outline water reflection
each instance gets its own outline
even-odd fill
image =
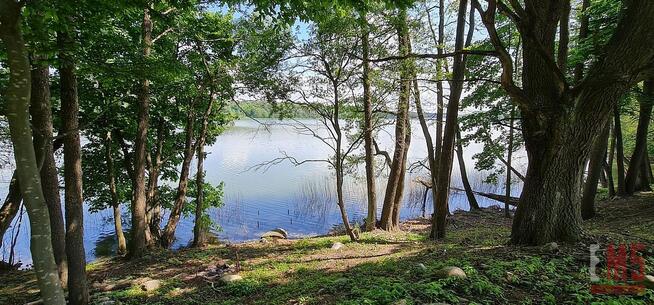
[[[207,181],[216,184],[225,181],[225,206],[219,209],[210,209],[209,214],[220,226],[222,230],[212,230],[223,241],[238,242],[257,238],[264,232],[277,227],[285,228],[293,239],[302,236],[326,234],[335,224],[341,223],[335,200],[335,188],[332,170],[323,163],[307,163],[297,167],[287,163],[278,164],[265,171],[246,170],[252,166],[281,156],[282,151],[298,159],[325,159],[329,153],[320,141],[310,136],[299,135],[295,129],[284,126],[271,125],[266,131],[258,123],[248,120],[240,120],[224,134],[220,136],[215,145],[207,148],[208,155],[205,165]],[[98,256],[115,252],[115,239],[113,232],[112,214],[109,209],[91,214],[86,212],[84,221],[87,258],[92,261]],[[366,192],[362,166],[352,175],[347,177],[343,188],[350,220],[361,222],[366,216]],[[426,173],[408,173],[406,180],[405,200],[401,212],[401,218],[418,217],[422,214],[422,204],[424,197],[424,187],[413,180]],[[497,186],[480,183],[486,175],[473,169],[472,155],[482,149],[478,144],[472,144],[464,151],[469,169],[468,175],[475,190],[486,192],[503,193],[502,185]],[[175,248],[187,246],[192,239],[193,229],[193,217],[181,219],[177,230]],[[423,159],[426,154],[422,134],[418,127],[414,127],[412,143],[409,153],[409,163]],[[16,246],[17,257],[24,262],[30,262],[29,249],[29,227],[24,224]],[[450,202],[451,210],[469,208],[465,195],[452,191]],[[380,133],[378,141],[382,149],[391,150],[393,146],[391,134],[392,126]],[[379,206],[380,211],[385,187],[385,179],[383,171],[377,181]],[[453,186],[461,187],[457,165],[453,167]],[[480,206],[494,205],[498,203],[478,195]],[[124,227],[129,228],[129,215],[127,206],[123,204]],[[431,214],[431,198],[429,193],[426,200],[426,216]],[[523,156],[513,161],[519,165],[527,160]],[[0,187],[0,196],[4,197],[7,187]],[[515,185],[513,194],[519,194],[520,185]],[[302,124],[319,124],[311,120],[304,120]],[[1,252],[7,251],[3,245]]]

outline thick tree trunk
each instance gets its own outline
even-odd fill
[[[471,210],[479,210],[480,208],[473,191],[468,178],[467,173],[463,152],[463,148],[460,131],[461,130],[457,129],[456,136],[456,153],[463,186],[466,194],[467,199],[469,203]]]
[[[180,173],[178,185],[175,200],[167,223],[163,231],[160,242],[164,248],[168,248],[172,246],[177,225],[181,216],[182,211],[186,201],[186,196],[188,185],[188,178],[190,170],[190,167],[195,151],[193,144],[194,134],[195,112],[194,108],[195,104],[194,99],[190,104],[188,112],[185,131],[186,137],[185,136],[184,157]]]
[[[8,192],[1,208],[0,206],[0,241],[2,241],[5,233],[10,226],[13,220],[17,214],[19,210],[22,200],[22,196],[19,185],[17,172],[18,171],[14,170],[9,186]]]
[[[49,305],[62,305],[66,304],[53,253],[48,212],[41,185],[40,176],[34,149],[29,118],[29,108],[31,85],[30,66],[21,28],[21,14],[22,4],[12,0],[1,0],[0,5],[0,35],[7,53],[7,65],[10,71],[10,77],[6,92],[7,108],[7,113],[14,152],[18,178],[25,205],[29,215],[31,231],[30,247],[37,281],[44,304]]]
[[[621,127],[620,114],[618,106],[616,106],[613,112],[615,128],[614,127],[615,138],[617,170],[617,196],[624,196],[627,194],[626,189],[625,179],[624,156],[624,150],[622,132]]]
[[[588,167],[588,173],[584,187],[581,202],[581,214],[583,219],[587,220],[595,216],[595,198],[597,190],[599,176],[604,164],[606,148],[608,143],[609,129],[609,124],[607,124],[599,138],[597,138],[590,152],[590,159]]]
[[[458,127],[458,112],[463,83],[465,68],[465,60],[462,54],[458,54],[454,56],[453,69],[453,80],[450,85],[450,97],[448,104],[442,148],[438,162],[438,180],[435,186],[435,214],[432,220],[432,228],[430,236],[433,239],[438,239],[445,238],[446,221],[446,217],[449,211],[448,206],[449,191],[453,158],[454,145],[456,134]],[[466,18],[467,0],[461,0],[459,3],[455,43],[455,52],[460,52],[464,47],[464,39]]]
[[[79,108],[75,63],[71,52],[75,42],[68,32],[57,32],[60,67],[61,116],[62,126],[65,133],[64,141],[64,164],[66,236],[66,251],[68,263],[69,275],[68,287],[69,295],[69,303],[75,305],[84,305],[88,303],[89,297],[86,276],[86,261],[83,237],[84,233],[83,218],[84,212],[83,205],[82,182],[81,148],[78,116]]]
[[[654,78],[644,82],[643,89],[643,93],[639,99],[639,117],[636,135],[636,140],[633,154],[630,160],[625,179],[625,190],[627,195],[632,195],[636,190],[636,180],[642,172],[645,179],[641,179],[641,185],[648,185],[648,180],[646,168],[643,170],[644,161],[647,153],[647,141],[649,125],[651,119],[652,105],[652,99],[654,99]]]
[[[57,167],[55,163],[52,140],[53,136],[53,125],[50,95],[49,67],[38,62],[33,65],[31,73],[32,79],[32,90],[30,111],[32,118],[32,125],[34,129],[33,139],[36,157],[41,169],[40,171],[42,187],[49,213],[53,247],[53,252],[58,268],[60,278],[62,282],[62,287],[66,287],[68,279],[68,270],[66,254],[65,224],[61,207],[58,176]]]
[[[114,225],[117,242],[117,255],[123,255],[127,253],[126,239],[122,227],[122,217],[120,207],[120,203],[117,192],[116,184],[114,163],[112,153],[112,132],[108,131],[105,140],[105,157],[107,165],[107,172],[109,187],[111,198],[111,203],[114,219]]]
[[[146,76],[141,81],[141,89],[139,93],[138,106],[138,122],[137,133],[135,141],[133,172],[134,171],[132,212],[131,234],[131,238],[129,246],[129,253],[130,257],[139,257],[143,255],[147,245],[147,225],[146,205],[147,207],[145,180],[146,154],[149,117],[150,91],[150,83]],[[145,8],[142,25],[143,53],[143,58],[147,60],[150,56],[152,45],[152,23],[149,8]]]
[[[368,208],[366,222],[366,231],[375,230],[377,218],[377,207],[376,188],[374,168],[375,166],[374,161],[373,134],[373,113],[372,100],[369,75],[370,74],[369,51],[369,26],[365,12],[362,12],[360,17],[361,29],[363,68],[362,80],[364,103],[364,142],[365,162],[367,197]]]
[[[411,90],[411,82],[412,68],[406,66],[409,60],[405,60],[400,71],[401,86],[397,109],[395,133],[395,144],[392,162],[384,199],[380,224],[381,229],[389,231],[397,229],[393,224],[395,203],[399,189],[403,184],[401,180],[403,176],[404,166],[403,168],[406,143],[407,125],[409,106],[409,97]],[[407,13],[405,9],[401,9],[397,18],[399,22],[397,27],[400,55],[404,55],[409,54],[408,37]]]

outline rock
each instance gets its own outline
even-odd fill
[[[225,283],[229,283],[239,281],[243,279],[240,275],[234,274],[225,274],[227,275],[223,275],[220,279],[221,282]]]
[[[444,278],[451,277],[455,278],[464,279],[467,277],[466,274],[461,268],[453,266],[449,266],[441,269],[437,271],[435,275],[440,278]]]
[[[161,286],[161,281],[157,280],[150,280],[141,284],[141,289],[147,292],[150,292],[159,289]]]
[[[418,263],[417,265],[420,270],[423,271],[427,271],[427,267],[422,263]]]
[[[286,239],[285,235],[279,232],[275,231],[268,231],[261,235],[261,239]]]
[[[344,247],[344,244],[340,242],[335,242],[331,247],[332,250],[338,250]]]
[[[557,243],[555,242],[551,242],[547,244],[546,243],[543,247],[543,250],[546,252],[555,253],[559,251],[559,247]]]
[[[110,301],[105,301],[97,304],[101,305],[117,305],[117,302],[116,301],[108,300]]]
[[[645,275],[641,283],[647,288],[652,289],[654,289],[654,276],[650,275]]]
[[[283,235],[286,240],[288,237],[288,232],[282,228],[276,228],[270,231],[275,232],[277,232]]]
[[[392,302],[392,305],[407,305],[408,303],[406,299],[401,299],[397,301],[396,300],[393,304]]]

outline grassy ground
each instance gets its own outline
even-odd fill
[[[510,230],[510,220],[503,218],[501,210],[493,209],[469,213],[455,213],[449,224],[450,232],[446,240],[439,242],[426,241],[428,223],[418,220],[405,223],[401,233],[372,232],[363,234],[361,243],[350,243],[346,237],[326,237],[271,243],[256,243],[216,246],[200,250],[191,249],[174,252],[157,252],[137,261],[127,261],[119,258],[102,260],[89,265],[89,276],[95,290],[92,297],[96,304],[111,300],[118,304],[341,304],[636,304],[654,304],[654,291],[648,290],[641,296],[604,296],[591,294],[588,270],[590,244],[597,243],[603,248],[610,242],[643,242],[646,246],[647,274],[654,274],[654,194],[645,194],[634,198],[600,203],[598,217],[584,224],[586,231],[585,239],[575,244],[559,245],[559,251],[536,247],[507,246]],[[0,275],[0,304],[18,304],[39,298],[32,272],[24,271]],[[223,261],[231,265],[240,264],[242,280],[228,284],[210,283],[197,275],[211,265],[219,265]],[[445,266],[458,266],[467,273],[467,279],[439,278],[436,271]],[[161,280],[163,286],[152,292],[144,292],[133,280],[145,277]],[[106,292],[97,292],[99,286],[126,283],[126,287]],[[345,246],[339,250],[330,249],[333,242],[342,242]]]

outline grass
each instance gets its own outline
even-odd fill
[[[361,243],[352,243],[344,236],[312,238],[274,243],[254,243],[212,246],[206,249],[189,249],[176,252],[156,251],[138,261],[128,261],[118,258],[101,260],[88,266],[91,283],[110,283],[147,277],[162,280],[162,286],[154,292],[144,292],[136,284],[108,292],[94,292],[92,300],[110,299],[125,304],[219,304],[223,305],[240,304],[339,304],[343,305],[382,304],[654,304],[654,293],[651,289],[641,296],[604,296],[591,294],[588,270],[589,244],[598,243],[604,247],[610,242],[642,242],[646,244],[647,273],[652,275],[654,235],[654,194],[645,194],[634,198],[604,202],[599,205],[598,217],[584,224],[586,233],[581,242],[561,245],[555,254],[540,247],[520,247],[507,245],[511,220],[503,218],[502,210],[492,209],[467,213],[457,213],[450,218],[448,239],[437,242],[427,241],[428,223],[422,219],[403,223],[403,231],[390,233],[378,231],[363,233]],[[22,271],[0,275],[0,304],[19,304],[39,298],[32,272]],[[222,260],[231,265],[240,262],[243,280],[226,285],[209,283],[193,275]],[[467,279],[438,278],[437,271],[444,266],[458,266],[466,272]],[[346,245],[340,250],[330,249],[335,241]]]

